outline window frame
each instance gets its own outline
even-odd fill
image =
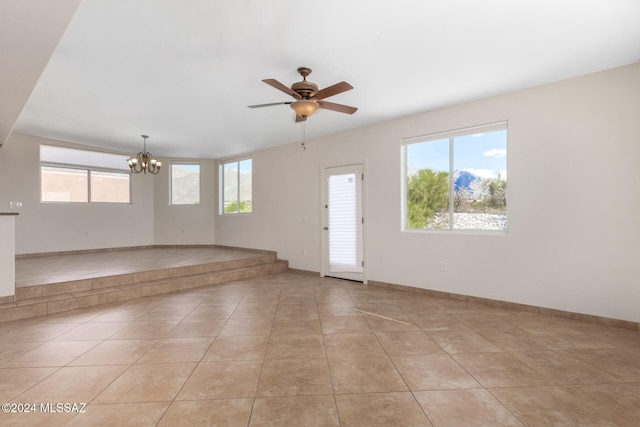
[[[508,146],[509,133],[507,120],[500,121],[430,134],[401,139],[401,232],[419,233],[470,234],[493,235],[507,235],[508,231],[508,213],[509,205],[506,206],[505,213],[507,220],[507,225],[503,230],[454,228],[453,214],[455,214],[455,208],[452,202],[455,191],[453,183],[454,161],[454,139],[459,137],[482,133],[502,130],[506,130],[506,146]],[[448,172],[449,176],[449,227],[444,229],[432,228],[408,228],[408,202],[407,198],[408,184],[408,177],[407,170],[408,166],[407,151],[407,147],[413,144],[426,143],[444,139],[449,139],[449,156],[448,160],[449,166]],[[505,159],[505,167],[508,172],[508,147],[507,152]],[[507,200],[510,186],[507,183]]]
[[[62,203],[79,204],[114,204],[119,205],[132,204],[132,188],[131,173],[126,164],[126,156],[122,155],[124,162],[124,167],[120,169],[112,167],[103,167],[96,165],[90,165],[79,162],[47,161],[42,161],[42,147],[57,149],[70,150],[87,153],[89,156],[98,157],[102,154],[109,156],[120,156],[120,154],[89,150],[45,144],[41,144],[39,153],[40,159],[39,167],[40,177],[39,183],[40,187],[40,203],[47,203],[58,204]],[[86,171],[87,187],[87,201],[82,201],[43,200],[43,191],[42,187],[43,167],[82,171]],[[128,201],[96,201],[92,200],[92,172],[99,172],[126,175],[128,182]]]
[[[219,162],[219,215],[247,215],[253,213],[253,157],[240,157]],[[224,205],[225,201],[225,166],[233,163],[237,164],[236,184],[237,190],[235,201],[237,205],[237,210],[233,212],[227,212]],[[246,161],[251,161],[251,211],[240,211],[241,202],[240,191],[241,191],[240,180],[240,163],[245,162]]]
[[[200,206],[202,202],[202,167],[201,162],[197,161],[189,161],[174,160],[170,161],[169,186],[169,206]],[[175,165],[194,166],[198,166],[198,203],[174,203],[173,198],[173,168]]]

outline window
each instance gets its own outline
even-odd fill
[[[507,231],[507,122],[501,122],[467,129],[410,139],[403,141],[404,179],[404,229],[449,230],[482,230]]]
[[[107,153],[52,146],[40,145],[41,194],[41,202],[95,202],[130,203],[130,175],[127,163],[127,156]]]
[[[171,205],[200,205],[200,165],[192,163],[172,163],[171,168]]]
[[[252,159],[245,160],[226,162],[220,165],[222,205],[222,213],[226,214],[241,213],[248,213],[252,212]]]

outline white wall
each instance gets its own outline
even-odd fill
[[[149,245],[154,244],[154,216],[153,211],[154,179],[161,178],[163,171],[157,176],[132,175],[132,204],[92,204],[40,203],[39,144],[75,146],[56,141],[13,133],[0,149],[0,205],[3,211],[8,211],[10,201],[21,201],[23,206],[18,210],[20,214],[16,219],[16,254],[20,254]]]
[[[400,119],[307,142],[306,152],[296,143],[254,153],[254,214],[243,216],[219,216],[216,220],[216,243],[275,250],[295,268],[320,272],[321,221],[319,176],[323,167],[364,162],[367,172],[366,233],[366,273],[368,279],[632,321],[640,321],[640,167],[640,67],[636,64],[582,77]],[[404,138],[499,121],[509,121],[508,162],[509,190],[508,198],[509,232],[505,237],[441,233],[401,232],[401,212],[400,142]],[[439,272],[439,261],[448,261],[448,272]]]

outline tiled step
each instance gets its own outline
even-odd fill
[[[276,259],[275,254],[265,254],[256,257],[181,267],[102,277],[42,285],[18,287],[12,301],[0,300],[0,322],[10,321],[122,301],[153,295],[213,285],[287,271],[289,262]]]

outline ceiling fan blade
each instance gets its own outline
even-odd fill
[[[338,104],[325,101],[317,101],[320,108],[350,114],[357,112],[357,108],[341,104]]]
[[[301,99],[301,96],[297,93],[292,90],[288,87],[278,81],[274,79],[264,79],[263,82],[297,99]]]
[[[308,120],[307,119],[307,117],[302,116],[298,115],[296,115],[295,120],[296,123],[304,121]]]
[[[272,106],[279,105],[288,105],[292,103],[294,101],[289,101],[287,102],[282,102],[270,103],[253,105],[246,106],[249,108],[259,108]]]
[[[353,86],[344,81],[339,83],[338,83],[320,90],[315,93],[311,98],[312,99],[317,100],[326,98],[349,90],[353,89]]]

